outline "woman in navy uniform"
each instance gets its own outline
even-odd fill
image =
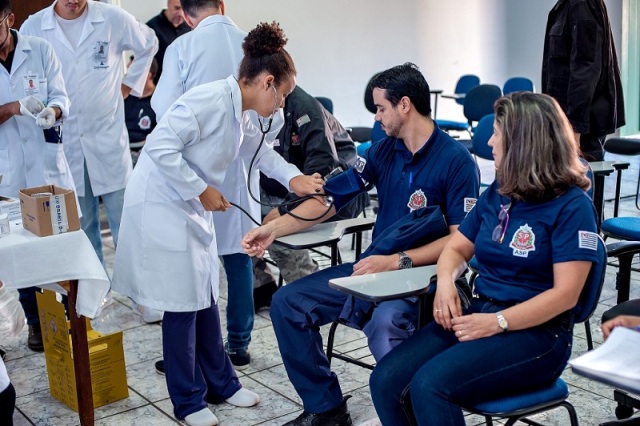
[[[465,425],[461,406],[501,397],[551,383],[560,376],[571,353],[573,321],[572,309],[576,304],[593,262],[598,262],[595,208],[585,191],[590,185],[585,166],[579,161],[579,148],[566,117],[555,100],[545,95],[520,92],[499,99],[495,104],[496,117],[491,141],[497,173],[496,181],[486,190],[445,247],[438,261],[438,285],[434,305],[434,321],[401,344],[380,361],[370,379],[372,399],[383,424],[410,424],[402,408],[401,395],[409,385],[414,417],[418,424]],[[480,265],[480,273],[475,282],[476,295],[468,307],[462,307],[454,283],[474,253]]]

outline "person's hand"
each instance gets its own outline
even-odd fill
[[[210,211],[225,211],[232,206],[231,205],[220,192],[211,186],[207,186],[204,192],[199,197],[202,204],[205,210]]]
[[[319,173],[315,173],[311,176],[301,175],[297,176],[291,179],[289,183],[291,189],[296,195],[301,196],[320,193],[322,192],[322,189],[325,182],[324,181]]]
[[[276,236],[274,232],[269,225],[264,225],[251,230],[244,236],[241,242],[244,251],[250,256],[255,256],[261,258],[263,257],[266,250],[273,242]]]
[[[491,336],[504,332],[499,326],[495,313],[476,313],[474,314],[455,317],[451,320],[453,326],[453,331],[460,342],[469,341]]]
[[[14,336],[17,336],[22,330],[26,322],[24,312],[19,302],[9,294],[1,281],[0,282],[0,316],[4,317],[9,322],[11,331]]]
[[[451,331],[453,327],[452,318],[462,317],[462,312],[461,303],[457,289],[454,282],[451,280],[444,281],[439,279],[437,285],[433,308],[433,314],[434,320],[444,328]]]
[[[399,261],[397,255],[390,255],[386,256],[382,255],[372,255],[360,260],[354,264],[352,275],[361,275],[394,270],[398,269]]]
[[[262,222],[263,225],[268,223],[271,221],[276,219],[281,216],[277,208],[274,208],[265,216]]]
[[[41,112],[46,106],[38,99],[32,95],[30,95],[18,101],[20,105],[20,111],[21,115],[25,116],[29,116],[35,118],[37,114]]]
[[[121,91],[123,99],[126,99],[130,94],[132,90],[132,88],[124,84],[121,84]]]
[[[631,328],[635,328],[640,327],[640,316],[620,315],[602,324],[601,328],[605,339],[606,339],[614,328],[619,326]]]
[[[45,107],[36,117],[36,125],[44,129],[50,129],[55,124],[56,120],[56,114],[54,109],[50,107]]]

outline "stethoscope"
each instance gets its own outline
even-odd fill
[[[262,201],[254,195],[251,189],[250,180],[252,169],[257,155],[265,140],[267,134],[270,132],[274,116],[278,111],[278,107],[277,90],[273,84],[268,85],[274,90],[274,107],[270,117],[266,126],[261,117],[259,118],[260,132],[262,133],[261,140],[251,160],[247,174],[247,186],[248,192],[251,198],[260,205],[275,208],[282,206],[288,206],[300,203],[313,198],[321,198],[323,203],[327,207],[325,211],[313,218],[306,218],[295,214],[291,211],[287,211],[288,214],[299,220],[312,222],[320,219],[326,216],[330,211],[334,204],[333,197],[322,194],[311,194],[303,196],[295,200],[288,201],[281,203],[268,203]],[[259,226],[263,225],[257,221],[244,209],[235,203],[229,202],[233,206],[237,208],[241,211],[253,222]]]

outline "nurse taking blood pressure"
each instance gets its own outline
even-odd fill
[[[284,47],[286,40],[278,24],[260,24],[248,34],[243,44],[244,55],[237,78],[232,77],[194,87],[177,100],[149,136],[126,189],[120,236],[114,270],[113,289],[129,296],[138,304],[165,311],[162,327],[166,381],[176,417],[190,425],[214,425],[217,420],[206,404],[226,401],[233,405],[247,407],[259,403],[258,395],[242,387],[224,350],[217,304],[219,276],[216,237],[211,211],[226,211],[231,205],[216,188],[223,182],[228,167],[238,154],[241,144],[259,145],[263,133],[250,122],[248,111],[253,110],[266,118],[283,106],[284,98],[294,89],[296,71],[292,59]],[[298,176],[290,180],[290,186],[303,187],[305,193],[314,193],[322,187],[323,181],[319,176]]]

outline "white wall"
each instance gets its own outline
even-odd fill
[[[367,81],[376,72],[407,61],[415,62],[422,70],[432,88],[451,92],[459,76],[468,73],[478,74],[484,83],[502,84],[509,76],[520,75],[531,78],[539,86],[543,39],[547,14],[556,0],[404,0],[397,2],[377,0],[328,0],[320,2],[293,0],[226,0],[226,12],[240,28],[248,31],[260,22],[276,20],[280,23],[289,39],[288,48],[298,68],[298,84],[313,95],[332,97],[336,117],[346,126],[371,125],[374,117],[364,108],[363,95]],[[166,0],[121,0],[122,6],[144,22],[166,7]],[[611,21],[620,48],[621,0],[607,0]],[[462,119],[462,109],[452,101],[441,99],[437,116],[443,118]]]

